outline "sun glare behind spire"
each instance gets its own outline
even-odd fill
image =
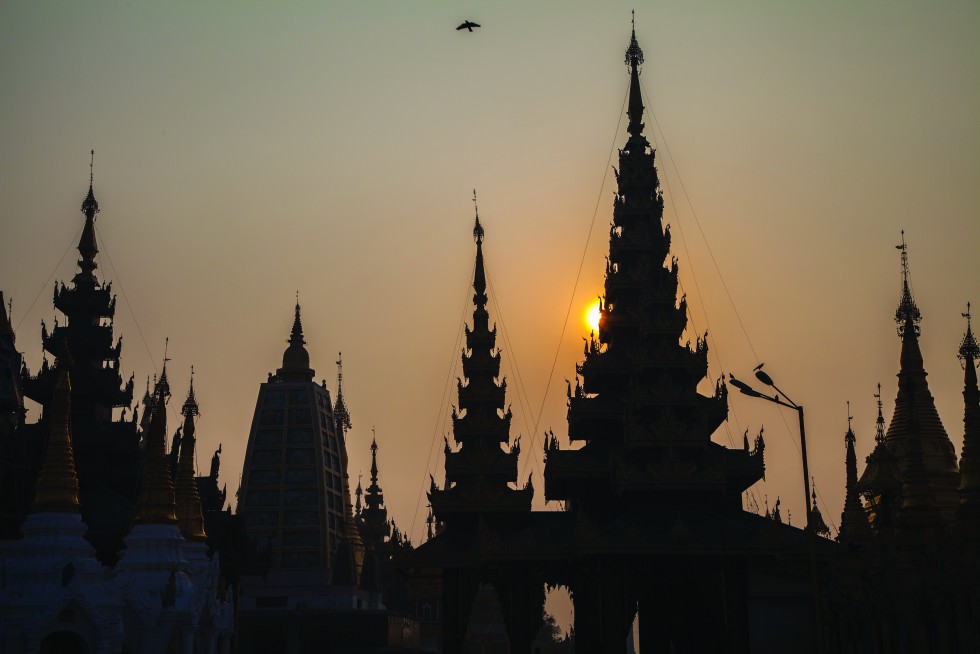
[[[601,314],[600,309],[600,303],[597,298],[588,308],[583,318],[585,325],[593,332],[598,333],[599,329],[599,323]]]

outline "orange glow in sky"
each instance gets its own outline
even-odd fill
[[[584,316],[584,321],[589,330],[598,334],[599,329],[600,311],[600,303],[597,298],[588,308]]]

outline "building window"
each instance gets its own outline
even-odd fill
[[[280,429],[270,430],[266,429],[257,431],[255,441],[256,445],[280,445],[282,442],[282,432]]]
[[[316,483],[316,471],[309,468],[300,468],[296,469],[285,469],[285,485],[312,485]]]
[[[245,515],[248,528],[264,526],[277,526],[279,522],[279,515],[277,511],[257,511],[245,510]]]
[[[259,491],[253,490],[249,490],[246,495],[246,505],[250,507],[255,506],[274,506],[279,504],[279,490],[265,490]]]
[[[281,480],[281,471],[278,469],[265,469],[252,471],[249,476],[249,486],[275,486],[280,484]]]
[[[297,489],[293,490],[284,490],[284,504],[288,506],[293,506],[316,505],[318,502],[318,494],[316,490],[312,489]]]
[[[281,567],[286,568],[314,568],[319,567],[320,563],[319,552],[296,552],[284,551],[281,555]]]
[[[288,510],[284,512],[284,521],[285,525],[290,526],[313,525],[318,524],[318,516],[317,511],[311,510]]]
[[[282,461],[282,449],[266,449],[258,448],[253,451],[252,462],[253,465],[279,465]]]
[[[280,389],[274,389],[267,391],[264,402],[265,406],[282,406],[285,402],[286,395],[284,390]]]
[[[308,401],[307,391],[303,387],[298,389],[289,389],[288,396],[290,405],[304,404],[305,405]]]
[[[292,444],[307,444],[313,442],[313,431],[309,428],[290,428],[287,432],[287,443]]]
[[[287,449],[286,460],[286,464],[305,464],[314,462],[314,450],[311,448],[292,448]]]
[[[280,425],[283,423],[284,413],[282,409],[263,409],[261,412],[259,421],[260,425]]]
[[[319,547],[320,539],[319,531],[303,530],[305,531],[287,531],[282,534],[283,547]]]

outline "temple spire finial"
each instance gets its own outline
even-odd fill
[[[630,71],[631,79],[627,112],[629,120],[627,131],[632,136],[639,136],[643,129],[642,117],[644,109],[639,81],[639,68],[644,62],[644,54],[637,41],[635,31],[635,9],[632,15],[632,24],[631,39],[625,55],[625,62]]]
[[[904,336],[908,327],[912,326],[912,335],[917,337],[919,333],[918,323],[921,319],[921,314],[913,298],[910,285],[910,272],[908,256],[908,247],[904,237],[904,229],[901,233],[902,241],[900,245],[895,246],[901,253],[902,283],[902,293],[899,306],[896,311],[895,320],[899,324],[898,331],[900,336]]]
[[[81,271],[75,275],[74,280],[75,284],[91,287],[95,286],[97,282],[94,271],[98,267],[95,258],[98,253],[94,224],[96,215],[100,211],[98,203],[94,195],[93,185],[94,181],[94,151],[92,149],[90,163],[90,185],[86,196],[81,205],[81,210],[85,217],[85,222],[77,248],[81,257],[77,264]]]
[[[195,463],[196,431],[194,418],[200,414],[193,387],[193,367],[192,367],[189,391],[181,412],[184,417],[181,442],[174,486],[175,511],[178,527],[185,538],[190,541],[203,542],[207,535],[205,529],[199,491],[195,479]]]
[[[476,191],[475,188],[473,197],[475,213],[475,220],[473,234],[477,247],[476,260],[475,264],[473,286],[475,291],[474,302],[479,309],[483,309],[487,303],[486,286],[486,277],[482,247],[485,233],[481,223],[480,223],[476,201]]]
[[[334,410],[338,426],[342,432],[344,436],[352,427],[349,411],[346,405],[343,394],[343,373],[342,352],[338,352],[338,360],[335,362],[338,368],[337,379],[338,381],[337,394]]]
[[[372,453],[371,476],[372,487],[377,486],[378,476],[377,456],[378,446],[376,440],[376,434],[374,426],[372,426],[372,440],[371,451]]]
[[[475,242],[479,245],[482,244],[484,236],[484,231],[479,219],[477,199],[477,193],[476,189],[473,189],[473,199],[475,214],[475,221],[473,233]]]
[[[885,438],[885,421],[883,417],[882,409],[883,405],[881,393],[881,384],[878,382],[877,387],[878,392],[874,396],[876,399],[878,414],[876,421],[876,432],[875,439],[876,443],[883,443]]]
[[[199,416],[199,406],[197,402],[194,387],[194,368],[192,364],[191,369],[191,374],[189,388],[187,397],[182,407],[181,413],[185,416]]]
[[[972,363],[975,367],[980,359],[980,345],[977,340],[972,331],[971,318],[972,320],[971,307],[971,303],[967,302],[967,312],[960,315],[967,319],[967,328],[958,351],[958,357],[962,362],[964,369]]]

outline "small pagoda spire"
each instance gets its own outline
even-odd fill
[[[851,539],[856,535],[865,531],[868,526],[867,518],[864,512],[856,486],[858,481],[856,456],[855,449],[856,437],[852,428],[852,417],[850,413],[850,405],[848,401],[847,405],[848,413],[848,427],[845,436],[845,449],[846,493],[843,511],[841,517],[841,524],[839,536],[841,540],[846,538]]]
[[[967,313],[961,315],[967,319],[967,328],[959,349],[958,354],[965,371],[963,396],[964,400],[964,434],[960,465],[961,476],[959,517],[964,523],[965,531],[975,539],[980,541],[980,390],[978,386],[977,364],[980,359],[980,347],[972,332],[970,303],[967,303]]]
[[[375,435],[372,439],[371,451],[372,453],[371,478],[371,486],[376,488],[378,480],[377,453],[378,448]],[[375,431],[373,427],[371,431]]]
[[[360,517],[362,512],[362,497],[364,492],[362,486],[362,476],[359,472],[358,479],[358,483],[355,492],[356,499],[355,502],[355,515]]]
[[[911,331],[916,338],[919,334],[918,324],[921,320],[921,314],[913,298],[909,280],[910,276],[908,254],[908,248],[904,236],[904,229],[901,233],[902,243],[895,248],[901,250],[902,288],[902,292],[899,305],[896,310],[895,319],[898,324],[899,335],[904,337],[907,331]]]
[[[189,541],[204,542],[206,535],[199,492],[195,478],[195,468],[194,463],[196,439],[194,418],[199,415],[199,407],[194,393],[193,380],[194,373],[192,368],[188,395],[183,405],[181,412],[184,417],[181,445],[175,485],[175,498],[177,523],[182,535]]]
[[[310,367],[310,358],[309,353],[306,349],[301,318],[301,311],[298,290],[294,312],[294,319],[289,338],[287,341],[289,345],[284,352],[282,367],[276,372],[281,381],[293,382],[311,381],[315,373]]]
[[[83,284],[89,286],[95,286],[97,281],[93,271],[98,267],[95,258],[98,253],[94,224],[96,215],[100,212],[98,203],[95,197],[93,188],[94,180],[94,151],[92,149],[90,163],[90,184],[87,195],[81,206],[81,210],[85,217],[85,222],[77,249],[82,257],[78,262],[80,272],[73,278],[76,286]]]
[[[143,524],[175,524],[177,520],[175,512],[175,495],[165,444],[167,429],[167,414],[166,397],[159,383],[155,391],[155,396],[147,434],[142,477],[137,501],[136,522]]]
[[[40,472],[37,480],[34,500],[32,506],[32,512],[76,513],[79,511],[79,489],[73,454],[70,421],[70,399],[71,387],[69,371],[71,364],[70,356],[66,353],[58,359],[56,368],[58,376],[49,410],[48,439]]]
[[[475,214],[475,220],[473,234],[477,247],[476,261],[475,265],[473,286],[475,291],[474,302],[478,308],[483,309],[487,303],[486,286],[487,288],[482,244],[484,240],[484,230],[479,219],[476,190],[474,188],[473,193],[473,198]]]
[[[337,373],[338,387],[337,396],[334,409],[335,419],[343,437],[352,427],[349,411],[343,396],[343,373],[342,352],[338,352],[338,359],[336,363],[338,371]]]
[[[810,506],[810,526],[816,534],[827,536],[830,534],[830,529],[823,518],[817,504],[817,496],[815,486],[815,481],[811,476],[811,485],[812,489],[811,496],[812,500]]]
[[[640,136],[644,127],[642,119],[644,109],[639,81],[639,68],[644,62],[644,54],[637,41],[635,31],[635,11],[632,11],[632,28],[631,39],[625,55],[625,62],[630,71],[631,80],[627,113],[629,118],[627,130],[631,136]]]
[[[885,422],[882,411],[883,405],[881,391],[881,384],[877,383],[877,392],[874,396],[876,399],[877,408],[878,412],[876,422],[876,431],[875,440],[877,444],[883,443],[885,439]]]

